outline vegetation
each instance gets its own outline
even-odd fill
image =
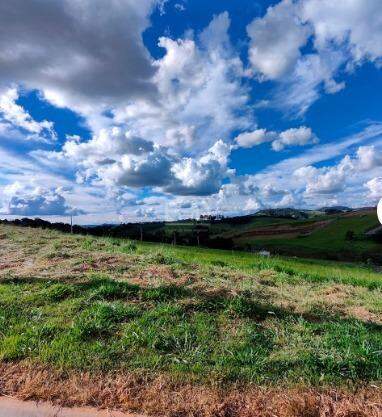
[[[375,211],[370,212],[362,212],[351,215],[345,215],[335,216],[325,227],[317,229],[306,235],[295,234],[290,235],[286,238],[282,236],[269,236],[265,239],[258,238],[253,240],[247,237],[239,238],[239,241],[243,243],[254,243],[280,253],[289,253],[297,256],[318,257],[329,259],[352,260],[365,261],[370,258],[379,263],[381,262],[381,246],[377,244],[373,239],[364,233],[378,225],[377,217]],[[349,239],[349,230],[351,233],[351,239]]]
[[[173,380],[208,383],[237,382],[263,385],[348,386],[382,382],[382,329],[382,275],[370,268],[348,264],[289,259],[279,257],[263,258],[253,254],[132,242],[127,240],[64,235],[57,232],[0,226],[0,246],[2,262],[0,266],[0,357],[3,362],[27,360],[65,370],[87,370],[101,372],[116,370],[170,375]]]
[[[382,257],[380,233],[368,233],[379,225],[375,209],[366,209],[352,210],[344,208],[334,208],[315,211],[285,209],[261,211],[253,215],[230,218],[216,218],[204,215],[203,220],[184,220],[176,222],[162,222],[92,226],[74,226],[73,233],[156,242],[224,249],[244,250],[250,252],[257,252],[265,249],[275,254],[321,259],[363,262],[371,262],[382,266]],[[23,219],[12,222],[17,225],[52,229],[70,232],[70,225],[59,223],[52,224],[42,220]]]

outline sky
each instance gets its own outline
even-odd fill
[[[52,221],[67,221],[71,215],[76,224],[92,224],[196,218],[203,214],[239,215],[253,213],[261,209],[290,207],[310,209],[338,205],[357,207],[375,205],[382,196],[382,7],[381,0],[140,0],[14,0],[0,2],[0,218],[40,217]]]

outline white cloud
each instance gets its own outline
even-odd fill
[[[249,197],[251,198],[248,198],[245,204],[244,209],[245,212],[255,212],[262,208],[262,203],[257,199],[253,197]]]
[[[261,201],[264,207],[285,207],[292,206],[296,207],[315,208],[327,205],[339,204],[354,207],[370,204],[375,202],[366,191],[365,184],[371,179],[380,176],[380,158],[382,150],[380,144],[382,133],[381,124],[368,125],[364,130],[350,136],[337,139],[330,143],[315,146],[299,155],[288,158],[267,167],[263,170],[254,174],[232,178],[232,183],[223,185],[219,193],[219,208],[231,214],[240,212],[240,207],[244,207],[248,198],[255,196],[257,200]],[[337,164],[332,164],[334,159],[341,158]],[[365,142],[371,145],[365,146]]]
[[[182,158],[179,162],[175,163],[171,169],[174,176],[172,183],[165,188],[166,191],[182,195],[208,195],[217,193],[221,186],[222,180],[232,173],[227,167],[228,157],[230,153],[230,147],[220,140],[213,145],[206,154],[197,160],[189,158]]]
[[[74,209],[68,205],[65,198],[62,193],[63,190],[59,188],[55,189],[44,189],[39,187],[29,190],[27,190],[18,183],[16,183],[6,187],[4,194],[9,196],[9,200],[3,214],[21,216],[59,216],[84,214],[83,210]]]
[[[218,192],[222,182],[231,172],[227,167],[231,146],[221,140],[216,141],[208,150],[193,156],[184,155],[183,152],[175,152],[173,147],[159,145],[135,135],[131,132],[136,130],[133,123],[132,130],[125,131],[121,128],[102,129],[87,142],[81,142],[78,137],[69,137],[60,152],[33,151],[31,155],[47,167],[47,164],[61,166],[67,161],[73,163],[73,168],[76,169],[77,183],[83,183],[90,182],[96,185],[108,187],[155,187],[165,192],[180,195],[206,195]]]
[[[357,159],[358,169],[362,171],[367,171],[373,169],[373,168],[382,166],[382,152],[375,148],[375,146],[360,146],[357,151]]]
[[[380,66],[382,55],[381,5],[379,0],[342,0],[335,2],[331,0],[283,0],[274,6],[269,7],[264,17],[254,19],[247,29],[250,38],[249,57],[254,72],[262,79],[276,80],[281,83],[273,103],[299,116],[303,115],[312,103],[324,92],[334,94],[346,87],[344,81],[335,81],[336,76],[342,76],[340,71],[344,69],[348,71],[368,60]],[[308,53],[303,54],[303,48],[307,48]],[[312,49],[308,43],[312,39]]]
[[[320,96],[324,90],[328,94],[333,94],[342,90],[345,86],[344,82],[337,83],[333,78],[334,74],[345,61],[343,53],[339,50],[329,50],[323,51],[319,54],[308,54],[301,57],[297,62],[291,74],[280,80],[274,94],[273,103],[276,107],[280,107],[285,112],[289,115],[296,117],[301,117]]]
[[[318,143],[318,139],[313,133],[311,129],[305,126],[302,126],[298,128],[292,128],[281,132],[269,131],[265,129],[258,129],[254,131],[241,133],[234,139],[238,147],[249,148],[268,142],[272,142],[272,149],[276,151],[280,151],[289,146],[301,146]]]
[[[291,0],[284,0],[276,5],[268,8],[265,17],[255,19],[247,26],[247,32],[251,40],[249,51],[249,58],[253,68],[264,77],[267,79],[278,79],[292,69],[299,57],[301,56],[300,49],[306,43],[311,31],[310,27],[303,23],[300,16],[300,8]]]
[[[304,167],[297,169],[294,173],[295,176],[306,182],[306,194],[332,194],[340,192],[350,185],[362,181],[362,172],[373,172],[374,169],[382,167],[382,152],[378,150],[373,146],[359,147],[354,158],[347,155],[336,165],[329,167],[316,168],[311,166]]]
[[[297,197],[291,193],[286,193],[281,199],[273,204],[273,207],[280,208],[292,208],[300,206],[301,203]]]
[[[239,147],[246,148],[250,148],[257,145],[275,140],[277,137],[277,133],[272,131],[268,131],[265,129],[257,129],[251,132],[245,132],[238,135],[235,139],[235,141]]]
[[[356,62],[360,62],[364,60],[377,61],[382,57],[382,45],[381,4],[379,0],[352,0],[350,1],[342,0],[334,2],[330,0],[304,0],[302,3],[301,13],[303,20],[311,22],[314,29],[314,40],[316,48],[319,50],[331,47],[333,43],[338,47],[344,44],[349,48],[352,58]]]
[[[4,129],[0,134],[5,137],[13,136],[12,130],[22,129],[27,132],[26,138],[47,141],[54,140],[56,136],[55,135],[53,123],[45,120],[38,122],[32,118],[30,114],[20,105],[17,102],[19,95],[17,88],[13,87],[0,91],[0,120]]]
[[[286,147],[293,146],[303,146],[309,144],[313,144],[318,143],[317,139],[310,128],[303,126],[298,128],[292,128],[284,131],[280,133],[278,138],[272,144],[272,148],[276,151],[282,150]]]
[[[88,163],[98,163],[100,164],[113,162],[113,159],[125,154],[130,155],[141,155],[154,150],[153,143],[139,137],[133,136],[130,131],[124,132],[119,128],[115,127],[111,129],[103,129],[90,140],[87,142],[80,142],[77,138],[71,138],[63,145],[63,152],[66,157],[70,159],[81,160],[87,160]]]
[[[296,170],[295,175],[304,181],[306,181],[306,195],[315,194],[330,194],[337,193],[343,190],[346,184],[345,179],[349,172],[352,168],[350,164],[349,158],[345,158],[338,166],[327,168],[319,169],[312,167],[307,167],[312,169],[310,173],[305,169]]]
[[[368,188],[369,192],[369,197],[374,201],[378,200],[382,198],[382,177],[375,177],[370,180],[366,183],[363,185]]]
[[[107,186],[150,187],[178,195],[206,195],[218,192],[223,179],[232,174],[227,166],[231,148],[228,144],[233,130],[241,130],[254,125],[251,111],[247,109],[248,89],[242,82],[243,70],[242,63],[230,44],[227,32],[231,21],[225,12],[214,18],[205,30],[196,37],[187,37],[175,40],[165,37],[160,38],[159,45],[165,49],[165,55],[153,63],[156,72],[152,80],[158,92],[154,99],[150,96],[144,96],[113,109],[114,123],[121,127],[102,129],[86,142],[82,142],[76,138],[68,138],[61,152],[50,153],[50,160],[62,161],[64,159],[76,162],[78,181]],[[34,155],[41,158],[43,154]]]
[[[316,146],[299,155],[283,160],[273,165],[271,165],[264,170],[264,173],[268,173],[272,174],[276,172],[281,172],[288,176],[292,174],[296,169],[313,164],[325,161],[339,157],[349,151],[353,147],[369,141],[380,142],[382,135],[382,124],[378,123],[374,123],[369,125],[359,132],[343,138],[338,138],[331,142]]]
[[[113,184],[134,187],[146,187],[165,186],[171,180],[171,160],[167,153],[157,149],[141,157],[136,157],[126,154],[121,157],[120,160],[109,164],[94,167],[96,176],[107,184]]]
[[[165,49],[165,55],[153,63],[157,71],[153,80],[159,93],[155,101],[144,99],[135,101],[126,106],[114,110],[115,122],[125,124],[135,135],[152,140],[157,144],[169,147],[175,152],[182,153],[186,151],[194,154],[203,153],[219,138],[228,141],[232,131],[250,128],[254,125],[252,111],[248,106],[249,90],[242,80],[244,73],[242,62],[230,44],[227,32],[230,24],[228,13],[222,13],[214,18],[206,29],[198,36],[189,35],[182,39],[172,39],[164,36],[159,39],[159,46]]]
[[[141,34],[149,24],[148,16],[156,3],[155,0],[126,1],[112,0],[108,1],[100,0],[55,0],[47,1],[31,0],[27,2],[20,0],[0,3],[0,84],[7,85],[14,83],[21,84],[27,88],[40,90],[48,100],[59,106],[66,106],[90,114],[97,108],[101,108],[139,96],[154,93],[155,88],[150,81],[154,73],[149,54],[143,44]]]
[[[167,34],[158,40],[163,53],[157,60],[150,56],[142,41],[142,33],[150,25],[149,16],[156,4],[164,7],[165,1],[145,0],[138,2],[131,0],[73,0],[29,1],[15,0],[0,6],[0,89],[5,92],[0,99],[0,136],[8,138],[8,143],[25,138],[48,138],[52,126],[50,122],[34,120],[18,103],[19,91],[35,89],[52,103],[81,113],[92,130],[90,140],[84,141],[78,137],[68,137],[61,150],[60,143],[38,145],[28,143],[28,153],[21,154],[16,145],[13,153],[0,151],[2,184],[13,184],[5,191],[0,188],[0,202],[13,212],[67,213],[71,206],[90,213],[86,222],[125,219],[135,220],[140,215],[150,218],[176,218],[207,213],[237,214],[254,211],[262,207],[282,207],[320,204],[324,201],[349,201],[351,193],[359,193],[365,202],[378,192],[381,162],[380,148],[377,141],[382,131],[381,125],[375,124],[356,135],[312,148],[252,175],[238,176],[230,167],[230,152],[238,147],[247,148],[267,142],[274,151],[317,143],[317,139],[310,128],[305,126],[278,131],[258,128],[254,111],[266,102],[281,108],[287,113],[301,116],[322,93],[336,94],[346,86],[340,76],[367,61],[380,65],[381,35],[376,0],[358,0],[331,2],[327,0],[284,0],[269,9],[264,17],[257,18],[248,26],[250,70],[244,68],[240,56],[240,46],[233,48],[228,35],[231,20],[226,12],[216,16],[202,33],[188,31],[180,38],[176,39]],[[252,105],[251,75],[258,81],[270,81],[271,95],[257,105]],[[342,157],[334,166],[316,163]],[[355,153],[353,146],[375,142],[375,146],[361,146]]]
[[[175,9],[181,12],[185,11],[186,9],[185,5],[182,3],[176,3],[174,6]]]

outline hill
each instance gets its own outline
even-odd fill
[[[306,220],[295,220],[276,223],[274,222],[267,225],[258,225],[254,224],[239,233],[224,232],[221,236],[232,238],[235,246],[239,248],[256,249],[264,248],[269,250],[273,253],[284,254],[294,256],[351,261],[373,261],[380,264],[382,260],[382,244],[372,235],[367,232],[379,225],[375,209],[365,209],[340,213],[324,215],[317,215]]]
[[[118,408],[173,416],[292,417],[325,415],[329,417],[347,416],[378,417],[382,411],[382,357],[380,351],[382,340],[382,276],[371,268],[345,263],[273,257],[267,258],[251,253],[134,242],[124,239],[64,234],[56,231],[0,225],[0,394],[53,401],[62,404]]]
[[[214,248],[241,250],[252,252],[266,250],[274,254],[312,258],[382,264],[382,232],[368,233],[379,226],[375,208],[350,209],[346,207],[331,207],[318,210],[275,209],[262,210],[252,215],[224,218],[205,216],[200,220],[189,219],[172,222],[155,222],[92,226],[74,226],[74,233],[125,238],[137,240]],[[51,223],[41,220],[21,219],[11,223],[23,226],[49,228],[69,232],[71,226],[60,223]]]

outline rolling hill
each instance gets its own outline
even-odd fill
[[[94,226],[74,226],[74,233],[123,238],[180,245],[239,250],[253,252],[266,250],[274,254],[312,258],[382,264],[382,233],[378,228],[379,224],[375,208],[350,209],[345,207],[328,207],[317,210],[275,209],[263,210],[251,215],[223,218],[205,216],[200,220],[188,219],[172,222],[157,222],[114,224]],[[51,223],[38,219],[22,219],[11,222],[3,221],[4,225],[9,223],[23,226],[49,228],[69,232],[71,226],[60,223]]]

